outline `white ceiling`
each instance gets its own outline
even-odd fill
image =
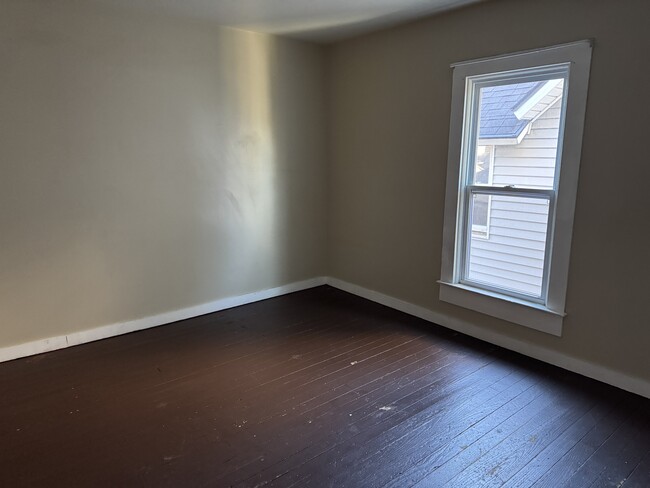
[[[320,42],[330,42],[420,17],[483,0],[92,0],[96,2],[114,6],[132,8],[155,13],[211,20],[221,25],[268,33],[289,35],[296,38]]]

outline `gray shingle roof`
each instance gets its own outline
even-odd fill
[[[528,124],[529,120],[519,120],[514,114],[515,110],[526,100],[544,85],[543,81],[538,82],[528,82],[482,88],[479,127],[479,135],[480,139],[517,138]]]

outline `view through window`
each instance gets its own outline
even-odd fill
[[[543,293],[547,241],[549,226],[549,207],[554,198],[555,176],[562,114],[564,78],[553,78],[545,80],[508,82],[493,85],[488,82],[478,88],[476,97],[478,129],[475,133],[473,166],[468,184],[468,215],[471,231],[467,237],[467,260],[463,280],[492,288],[497,288],[540,299]],[[547,190],[530,195],[529,189]]]

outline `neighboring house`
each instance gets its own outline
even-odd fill
[[[530,82],[483,88],[481,92],[481,110],[479,122],[479,145],[476,156],[475,183],[534,188],[553,188],[563,89],[563,79],[541,82]],[[481,195],[474,200],[472,223],[472,240],[470,250],[470,279],[483,281],[528,294],[538,295],[541,291],[548,212],[548,204],[514,197]]]

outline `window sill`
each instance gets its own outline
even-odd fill
[[[495,317],[559,337],[562,335],[562,326],[565,313],[552,310],[542,305],[464,285],[438,281],[441,285],[439,299],[443,301]]]

